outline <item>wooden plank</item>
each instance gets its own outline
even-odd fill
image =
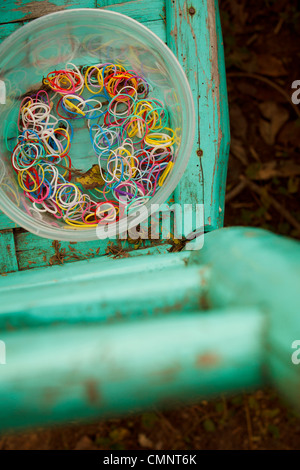
[[[145,15],[135,11],[134,7],[124,9],[123,3],[115,6],[106,2],[101,2],[101,8],[107,3],[107,9],[125,14],[127,14],[133,18],[141,22],[159,37],[162,41],[166,42],[166,27],[164,14],[160,3],[164,3],[159,1],[159,9],[157,14],[155,17],[155,11],[151,10],[153,14],[149,16],[150,20]],[[0,41],[4,40],[7,37],[12,33],[21,27],[25,23],[22,21],[14,23],[8,23],[0,24]],[[1,11],[1,5],[0,7],[0,13]],[[1,16],[0,19],[1,22]]]
[[[153,33],[157,35],[162,41],[166,43],[167,41],[166,28],[165,21],[162,19],[155,21],[147,21],[143,22],[143,25],[150,29]]]
[[[104,9],[108,9],[131,17],[136,20],[143,23],[147,22],[148,23],[162,19],[165,17],[165,0],[146,0],[124,1],[120,3],[114,4],[115,2],[107,0],[104,2],[101,0],[97,0],[97,7],[99,8],[104,7]],[[103,6],[104,3],[108,5]]]
[[[175,201],[184,204],[199,204],[204,202],[204,178],[202,164],[202,159],[199,157],[200,153],[200,134],[199,115],[201,117],[201,112],[199,100],[200,92],[200,75],[202,71],[199,66],[199,62],[201,59],[201,65],[208,53],[205,21],[205,13],[198,7],[193,19],[189,13],[187,2],[180,0],[175,0],[175,2],[167,2],[166,7],[167,35],[167,43],[176,56],[183,67],[189,81],[194,101],[196,117],[196,124],[195,141],[193,147],[191,156],[184,174],[180,182],[175,191]],[[208,71],[211,67],[207,64]]]
[[[156,272],[172,268],[185,266],[189,255],[182,252],[169,254],[163,252],[165,247],[156,247],[151,249],[137,250],[132,251],[129,257],[121,258],[117,260],[112,257],[108,256],[101,258],[95,258],[77,262],[75,270],[73,264],[65,264],[62,266],[50,266],[24,271],[15,272],[6,276],[1,279],[0,290],[0,295],[7,289],[11,291],[13,289],[25,289],[30,286],[34,286],[37,288],[41,285],[62,282],[68,283],[81,280],[98,279],[99,283],[104,278],[116,276],[129,276],[146,270],[149,272]],[[153,256],[159,254],[161,256]],[[145,254],[146,258],[142,258]]]
[[[7,23],[15,21],[21,21],[34,19],[48,14],[67,9],[82,8],[96,8],[96,0],[41,0],[37,1],[31,0],[2,0],[0,6],[0,23]]]
[[[220,184],[224,188],[226,173],[224,169],[224,163],[227,159],[226,154],[220,162],[220,149],[222,137],[228,139],[229,134],[223,135],[221,116],[221,106],[225,121],[228,120],[227,111],[226,88],[222,90],[222,103],[220,93],[220,75],[219,64],[224,62],[223,56],[218,54],[218,50],[222,49],[222,45],[217,43],[216,28],[220,28],[220,24],[216,22],[215,10],[217,6],[213,0],[176,0],[166,3],[167,37],[168,44],[179,60],[185,71],[191,86],[196,112],[196,136],[191,157],[184,175],[176,191],[176,200],[184,204],[199,203],[204,202],[205,212],[205,224],[210,229],[220,227],[220,211],[223,211],[224,199],[220,194]],[[225,73],[223,67],[221,73]]]
[[[174,406],[174,402],[199,398],[263,385],[266,379],[263,373],[263,343],[261,339],[266,326],[264,315],[258,309],[240,308],[239,309],[215,310],[201,315],[197,310],[188,314],[117,323],[110,325],[85,325],[63,326],[3,333],[1,337],[7,347],[7,365],[1,368],[0,395],[0,430],[14,427],[42,425],[80,419],[97,419],[151,407]]]
[[[116,257],[139,256],[139,251],[143,251],[145,255],[152,252],[162,253],[166,252],[171,246],[162,244],[160,248],[156,247],[151,247],[150,241],[145,240],[145,251],[143,245],[139,246],[126,240],[97,240],[86,242],[75,242],[63,241],[59,242],[43,238],[26,231],[21,232],[17,230],[15,233],[15,238],[17,257],[20,270],[31,269],[46,266],[61,265],[66,263],[89,259],[109,254]]]
[[[207,298],[213,300],[214,304],[224,307],[245,305],[259,307],[263,310],[266,316],[266,328],[261,331],[261,341],[264,346],[265,372],[272,382],[286,397],[295,408],[300,409],[299,395],[300,385],[299,365],[292,363],[292,354],[299,351],[299,347],[292,346],[293,342],[300,339],[300,319],[299,315],[300,295],[300,245],[299,241],[276,235],[261,229],[232,227],[214,231],[206,235],[204,248],[199,252],[194,252],[191,257],[195,263],[208,263],[211,267],[211,287]]]
[[[136,0],[98,0],[97,2],[97,6],[106,7],[108,7],[116,5],[129,3]]]
[[[130,276],[135,273],[142,272],[146,269],[149,272],[159,271],[177,267],[185,267],[188,256],[182,252],[171,254],[164,252],[164,247],[153,247],[149,249],[137,250],[131,252],[129,257],[121,258],[117,260],[112,257],[107,256],[100,259],[95,258],[77,262],[75,271],[73,264],[65,264],[62,266],[50,266],[12,273],[1,280],[0,293],[3,293],[7,289],[25,289],[30,286],[35,286],[55,284],[58,282],[65,282],[67,283],[82,280],[87,281],[90,279],[101,281],[102,278],[125,275]],[[143,261],[138,257],[148,255]],[[161,256],[153,256],[159,254]],[[202,276],[205,277],[205,272]]]
[[[9,229],[19,227],[18,224],[17,224],[9,218],[1,211],[0,212],[0,230],[7,229]]]
[[[40,17],[50,13],[68,9],[81,8],[107,8],[132,17],[137,20],[142,22],[149,21],[154,21],[158,19],[161,14],[164,18],[163,8],[165,4],[164,0],[140,0],[125,2],[117,2],[98,0],[41,0],[37,1],[31,0],[24,0],[20,2],[17,0],[3,0],[0,5],[0,23],[9,23],[15,21],[21,21],[28,20]]]
[[[110,240],[98,240],[87,242],[74,243],[62,241],[63,242],[58,242],[40,237],[29,232],[18,232],[17,230],[15,237],[16,245],[16,249],[20,270],[33,268],[50,265],[57,265],[85,259],[90,259],[96,256],[103,256]]]
[[[180,311],[190,311],[197,308],[201,303],[201,297],[205,291],[207,283],[203,282],[203,273],[199,267],[191,267],[188,271],[185,265],[172,268],[148,270],[146,255],[138,258],[140,269],[132,270],[115,275],[111,270],[109,276],[105,275],[105,266],[98,260],[98,267],[101,276],[76,276],[79,267],[77,263],[75,276],[70,276],[66,279],[60,276],[59,281],[36,284],[23,283],[20,287],[1,289],[0,320],[0,330],[5,329],[8,324],[15,328],[27,326],[50,325],[57,322],[70,324],[77,322],[85,323],[90,322],[105,322],[109,320],[127,319],[135,317],[144,317]],[[117,269],[118,261],[112,260]],[[170,284],[166,290],[166,279]],[[61,267],[63,274],[65,269]]]
[[[0,42],[1,42],[7,37],[18,29],[23,26],[23,22],[21,20],[20,22],[14,23],[0,24]],[[0,22],[1,20],[1,15],[0,17]]]
[[[216,203],[219,207],[219,210],[216,215],[217,220],[216,227],[223,227],[224,221],[226,182],[227,171],[230,143],[230,126],[228,104],[225,61],[224,52],[222,32],[218,2],[218,0],[215,0],[216,6],[216,22],[218,63],[219,73],[219,90],[220,112],[220,119],[221,135],[218,159],[217,171],[215,173],[214,185],[216,189],[215,191]]]
[[[5,230],[0,232],[0,274],[17,271],[18,270],[18,266],[15,248],[14,235],[12,230]]]

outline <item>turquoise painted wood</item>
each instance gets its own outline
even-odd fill
[[[0,263],[0,273],[6,273],[16,271],[18,270],[18,266],[17,261],[15,249],[14,235],[12,230],[4,230],[0,232],[0,250],[1,254]]]
[[[86,261],[76,267],[76,272],[80,271],[80,278],[75,275],[67,276],[64,267],[55,274],[51,272],[39,272],[39,279],[36,283],[31,281],[31,271],[19,273],[18,279],[13,278],[14,286],[9,285],[4,288],[0,288],[1,297],[0,316],[0,328],[8,324],[16,328],[62,323],[66,324],[100,322],[109,320],[123,320],[129,318],[154,316],[179,311],[190,311],[198,308],[201,297],[205,291],[205,287],[199,291],[199,285],[205,282],[205,271],[198,268],[191,268],[190,275],[186,277],[186,270],[183,262],[177,267],[168,268],[168,263],[162,255],[156,259],[146,255],[128,260],[124,268],[119,261],[111,260],[92,265]],[[170,282],[170,287],[166,290],[165,278]],[[41,281],[49,276],[53,277],[49,280]],[[81,270],[86,273],[82,276]],[[12,296],[16,297],[12,302]]]
[[[29,0],[22,0],[21,2],[17,0],[2,0],[0,8],[0,13],[1,23],[5,24],[7,23],[31,20],[47,14],[66,9],[79,8],[96,8],[96,0],[50,0],[52,1],[42,0],[35,1]]]
[[[229,139],[228,112],[223,51],[218,6],[213,0],[176,1],[154,0],[137,0],[133,1],[107,0],[86,1],[80,0],[47,2],[46,0],[34,2],[19,2],[12,0],[6,0],[0,4],[0,33],[2,38],[24,22],[45,14],[65,8],[91,7],[106,8],[128,15],[143,23],[168,44],[184,67],[191,84],[198,118],[196,124],[196,139],[188,168],[175,194],[175,202],[198,204],[205,203],[205,227],[206,231],[223,226],[226,172]]]
[[[153,405],[167,407],[176,403],[269,384],[275,384],[291,402],[299,408],[300,367],[291,362],[292,342],[300,336],[299,310],[300,300],[300,243],[258,229],[231,228],[218,230],[206,235],[204,248],[197,252],[142,256],[123,260],[97,259],[77,263],[78,269],[73,264],[18,273],[5,277],[1,289],[0,336],[7,346],[7,365],[0,365],[0,427],[7,428],[109,416],[147,408]],[[35,286],[35,296],[27,294]]]
[[[263,348],[259,338],[265,322],[263,315],[255,309],[231,309],[201,314],[197,311],[188,313],[128,322],[121,322],[109,325],[77,325],[25,330],[5,334],[3,338],[7,346],[7,365],[1,366],[0,397],[0,425],[3,429],[31,425],[47,424],[76,419],[95,419],[148,408],[154,404],[161,407],[172,406],[179,397],[183,400],[194,399],[263,383],[262,368]],[[238,336],[232,325],[239,329]]]
[[[6,216],[3,212],[0,211],[0,230],[12,228],[16,228],[17,226],[17,224]]]
[[[224,200],[229,148],[229,127],[226,80],[219,13],[217,2],[202,0],[197,1],[175,0],[166,4],[167,43],[178,58],[185,71],[192,89],[197,118],[196,137],[192,153],[187,169],[175,193],[175,200],[185,204],[196,204],[203,200],[204,205],[205,229],[209,231],[223,226],[224,212]]]
[[[262,366],[269,381],[278,388],[281,392],[296,408],[300,409],[299,391],[300,387],[300,365],[295,365],[291,359],[292,351],[292,343],[300,338],[300,321],[299,317],[300,299],[300,242],[275,235],[263,230],[251,229],[230,228],[214,232],[209,236],[208,241],[201,252],[194,252],[191,259],[191,263],[208,263],[213,266],[210,279],[211,285],[207,300],[217,308],[233,308],[254,306],[260,309],[264,314],[267,324],[265,329],[261,331],[261,338],[265,351],[265,359]]]
[[[222,39],[217,1],[213,0],[115,0],[88,0],[23,2],[3,1],[0,6],[0,39],[5,37],[25,22],[44,14],[61,9],[81,7],[107,8],[130,15],[147,26],[169,45],[183,66],[191,84],[197,115],[197,133],[189,166],[174,196],[176,202],[205,204],[205,228],[204,247],[200,250],[169,253],[170,244],[135,250],[131,245],[122,260],[107,256],[109,241],[73,244],[42,239],[25,231],[0,213],[0,340],[6,343],[6,365],[0,364],[0,428],[5,429],[116,415],[153,406],[166,407],[175,403],[271,384],[277,387],[290,402],[299,409],[300,367],[292,363],[292,343],[300,337],[300,243],[258,229],[240,228],[220,229],[223,223],[225,184],[229,139],[228,111]]]
[[[14,32],[22,26],[23,26],[24,23],[21,21],[20,22],[14,23],[8,23],[0,24],[0,41],[2,41],[8,36],[12,33]],[[0,15],[1,20],[0,21],[2,21],[2,19]]]

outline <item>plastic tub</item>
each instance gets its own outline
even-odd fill
[[[97,239],[96,228],[78,229],[66,225],[64,221],[54,220],[51,216],[33,211],[18,184],[10,160],[11,153],[6,149],[5,138],[12,142],[17,136],[11,121],[16,123],[22,95],[38,86],[41,82],[41,78],[53,70],[63,68],[67,62],[71,62],[77,66],[108,62],[118,62],[137,71],[152,83],[153,91],[152,95],[163,100],[170,114],[170,125],[177,130],[177,142],[175,146],[176,159],[172,170],[159,190],[145,206],[150,215],[152,204],[160,204],[166,201],[177,185],[186,167],[192,149],[195,123],[193,102],[189,84],[181,66],[172,52],[160,39],[147,28],[127,16],[105,10],[93,9],[77,9],[51,14],[35,20],[24,26],[7,38],[0,46],[0,208],[8,217],[27,230],[45,238],[74,241],[84,241]],[[73,144],[70,154],[73,164],[85,171],[97,162],[88,134],[81,131]],[[120,234],[125,226],[120,220],[118,229]],[[109,226],[113,234],[116,227]]]

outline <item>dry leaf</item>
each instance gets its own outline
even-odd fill
[[[75,181],[79,183],[86,189],[93,189],[100,186],[103,186],[105,183],[100,173],[99,165],[98,164],[94,164],[91,169],[90,169],[85,173],[82,176],[75,178]]]
[[[294,147],[299,148],[300,146],[300,121],[299,119],[295,121],[291,121],[285,124],[285,125],[278,135],[278,142],[279,142],[284,145],[291,145]]]
[[[257,98],[258,89],[257,88],[254,83],[249,83],[248,79],[240,82],[236,85],[240,93],[244,94]]]
[[[130,431],[126,428],[118,428],[113,430],[109,433],[109,437],[114,441],[118,442],[122,441],[130,436]]]
[[[265,163],[267,164],[258,163],[257,166],[255,174],[252,175],[251,179],[264,180],[270,179],[276,176],[277,176],[278,172],[276,170],[276,161],[272,161],[270,162]]]
[[[236,0],[230,0],[229,3],[229,7],[234,19],[234,23],[236,32],[244,33],[244,27],[247,22],[247,20],[249,16],[249,10],[247,9],[247,5],[246,1],[239,2]]]
[[[287,74],[286,70],[283,65],[281,60],[269,54],[259,54],[259,55],[252,53],[248,60],[243,60],[240,65],[243,70],[250,73],[255,73],[271,77],[277,77],[286,76]]]
[[[91,439],[87,436],[83,436],[78,442],[76,445],[75,450],[97,450],[97,448]]]
[[[138,441],[140,446],[146,448],[153,449],[154,446],[152,441],[148,438],[147,438],[145,434],[142,433],[138,435]]]
[[[259,121],[259,128],[260,134],[264,141],[269,145],[273,145],[274,143],[274,136],[272,132],[272,130],[271,123],[265,120],[260,118]]]
[[[268,76],[275,77],[285,76],[287,73],[285,68],[283,65],[282,61],[276,57],[271,55],[272,54],[260,54],[257,56],[256,65],[256,72],[260,74]]]
[[[265,142],[269,145],[274,145],[276,136],[278,132],[284,124],[289,118],[289,114],[287,110],[283,107],[274,102],[267,101],[260,104],[259,108],[262,114],[265,119],[260,118],[259,123],[259,130],[261,135]]]
[[[288,183],[288,191],[290,194],[294,194],[299,192],[299,187],[300,179],[298,178],[290,177]]]
[[[232,138],[231,141],[231,148],[230,146],[231,152],[232,154],[245,165],[249,164],[248,163],[248,161],[245,149],[243,142],[238,139]]]
[[[295,177],[300,175],[300,166],[289,160],[281,164],[281,162],[273,161],[268,162],[264,163],[254,163],[248,166],[246,173],[248,177],[252,180],[266,180],[274,178],[286,178]]]
[[[254,147],[252,145],[251,147],[250,145],[249,150],[252,156],[257,162],[261,162],[261,159],[259,155],[256,151]]]
[[[274,114],[279,115],[283,114],[288,115],[288,111],[283,107],[277,104],[276,102],[272,101],[265,101],[259,104],[259,108],[263,117],[270,120],[274,117]]]
[[[247,121],[240,107],[235,103],[234,103],[229,107],[231,126],[233,135],[242,139],[243,141],[246,137],[247,131]]]

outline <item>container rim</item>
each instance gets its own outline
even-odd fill
[[[166,44],[154,33],[148,28],[136,20],[126,15],[106,9],[88,8],[76,8],[78,9],[63,10],[45,15],[35,19],[23,26],[1,42],[0,47],[0,61],[3,49],[12,47],[16,42],[29,31],[31,33],[33,28],[46,20],[51,20],[56,17],[69,16],[77,16],[84,12],[93,15],[112,17],[118,21],[126,21],[135,28],[135,31],[145,37],[155,45],[159,46],[163,51],[162,55],[164,59],[172,69],[172,73],[177,78],[180,85],[185,103],[186,114],[184,118],[186,126],[186,138],[181,141],[179,152],[184,152],[188,157],[181,160],[176,172],[179,177],[175,182],[175,177],[174,172],[171,172],[170,177],[165,180],[168,182],[167,189],[164,184],[157,194],[147,202],[144,206],[148,211],[149,217],[156,209],[151,210],[151,205],[156,205],[166,201],[180,181],[188,162],[192,149],[195,131],[195,112],[193,99],[190,85],[183,69],[176,56]],[[25,213],[12,203],[8,197],[4,194],[0,203],[0,209],[11,219],[25,229],[35,234],[45,238],[63,241],[89,241],[98,239],[95,228],[81,230],[69,228],[66,231],[59,228],[49,226]],[[116,228],[118,233],[124,232],[127,228],[126,221],[122,220],[116,224],[113,224],[107,231],[107,237],[115,234]]]

